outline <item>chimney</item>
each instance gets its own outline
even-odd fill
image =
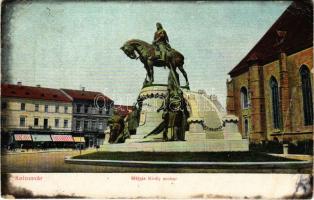
[[[35,86],[40,88],[41,86],[42,85],[38,84]]]
[[[85,87],[81,87],[82,91],[85,91]]]
[[[18,87],[19,86],[22,86],[22,82],[18,81],[20,82],[17,82]]]

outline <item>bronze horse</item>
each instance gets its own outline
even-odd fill
[[[143,64],[144,64],[144,68],[145,68],[147,72],[147,76],[145,80],[146,83],[151,84],[154,82],[154,73],[153,66],[159,67],[163,67],[167,66],[170,70],[171,68],[177,77],[179,77],[178,73],[176,71],[176,67],[180,70],[184,77],[186,82],[186,86],[189,87],[189,83],[188,81],[187,74],[184,69],[183,67],[184,61],[184,56],[179,52],[173,49],[168,54],[167,52],[166,61],[156,60],[153,59],[155,55],[156,51],[155,47],[152,45],[146,42],[139,40],[134,39],[128,41],[120,48],[129,58],[134,59],[138,59],[138,57]],[[148,76],[148,81],[147,79]]]

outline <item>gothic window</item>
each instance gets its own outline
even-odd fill
[[[272,76],[270,80],[271,98],[272,110],[273,124],[273,128],[279,129],[280,127],[280,121],[281,123],[280,116],[280,112],[279,95],[278,84],[277,80],[273,77]]]
[[[248,92],[246,88],[244,87],[242,87],[240,91],[241,93],[241,104],[242,108],[248,108]]]
[[[313,107],[312,90],[311,85],[310,72],[308,68],[304,65],[300,68],[301,83],[302,85],[303,107],[304,121],[304,125],[313,125]]]

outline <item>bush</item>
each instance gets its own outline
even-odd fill
[[[263,152],[267,153],[271,153],[282,154],[283,152],[283,144],[279,142],[275,141],[268,141],[261,143],[257,144],[253,144],[253,143],[249,145],[250,151]],[[313,155],[313,140],[306,140],[302,141],[298,141],[295,143],[289,142],[288,147],[288,153],[291,154],[304,154]]]
[[[271,153],[282,154],[283,152],[283,150],[282,143],[280,143],[276,141],[268,141],[261,143],[257,144],[251,143],[249,146],[250,151],[263,152],[267,153]]]
[[[292,143],[289,143],[288,149],[288,153],[291,154],[304,154],[313,155],[313,140],[306,140],[302,141],[297,141],[297,143],[296,144]]]

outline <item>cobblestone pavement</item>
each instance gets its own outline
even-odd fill
[[[302,170],[294,169],[245,169],[241,168],[221,169],[206,169],[177,168],[148,168],[142,167],[138,168],[134,167],[105,166],[86,165],[76,164],[69,164],[64,162],[64,158],[67,156],[73,156],[78,155],[81,153],[77,150],[73,151],[69,151],[57,152],[53,151],[47,152],[20,153],[8,154],[2,154],[1,160],[2,166],[2,173],[14,173],[37,172],[67,172],[69,173],[74,172],[97,173],[109,173],[116,172],[114,173],[133,172],[166,173],[311,173],[311,169],[300,169]],[[82,153],[83,154],[89,153],[97,151],[94,148],[89,150],[83,150]]]

